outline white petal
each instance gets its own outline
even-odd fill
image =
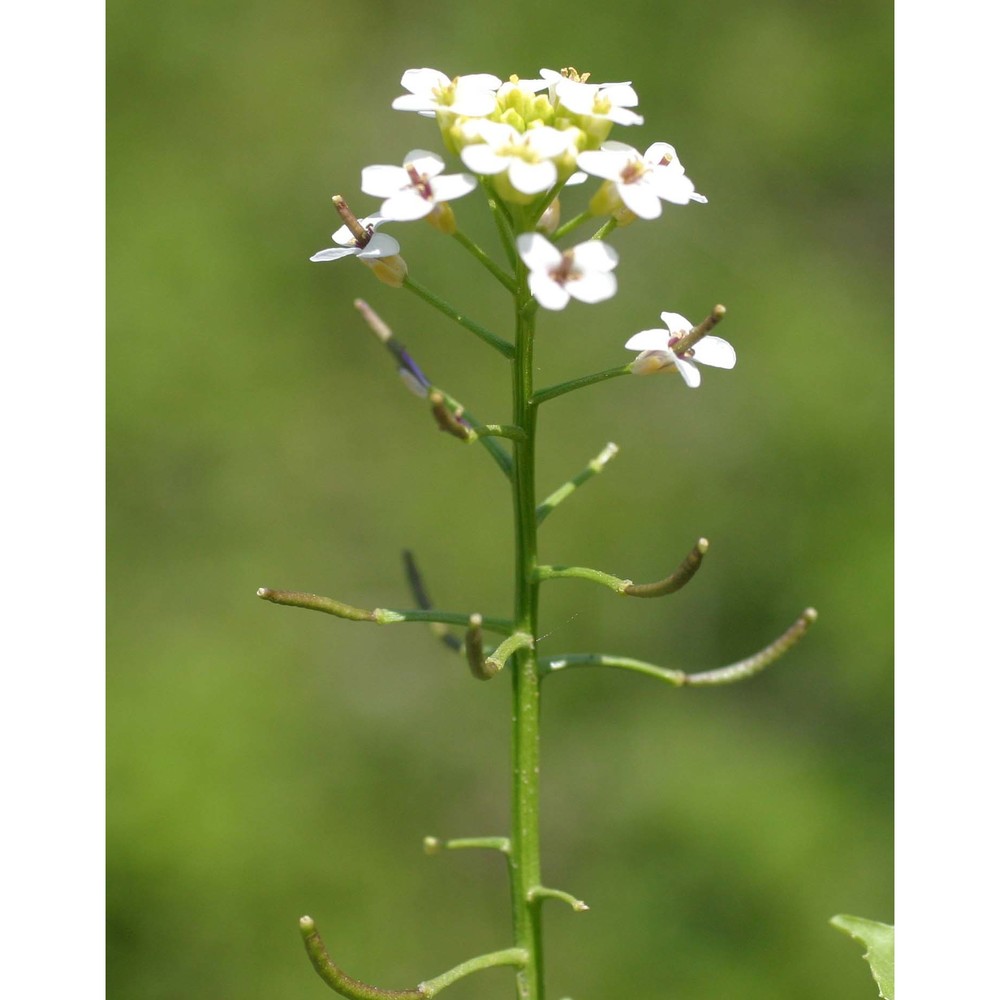
[[[502,82],[499,78],[491,74],[471,74],[460,76],[458,82],[458,86],[470,86],[479,89],[495,91],[501,86]]]
[[[674,312],[664,311],[660,315],[670,335],[677,336],[688,332],[693,329],[693,325],[690,321],[680,314]]]
[[[415,111],[425,115],[433,114],[438,105],[436,101],[423,95],[417,94],[411,94],[409,95],[403,95],[394,99],[391,104],[392,109],[408,111]]]
[[[534,271],[529,274],[528,284],[530,290],[540,306],[552,310],[561,310],[567,305],[570,296],[565,288],[541,272]]]
[[[617,150],[605,150],[595,151],[582,151],[577,158],[577,166],[591,175],[610,180],[619,180],[622,171],[628,163],[628,156]]]
[[[567,282],[566,289],[573,297],[582,302],[589,303],[595,303],[613,297],[617,289],[616,277],[612,273],[593,272],[579,279]]]
[[[403,161],[404,168],[411,163],[419,175],[433,177],[440,173],[444,168],[445,164],[443,159],[435,153],[419,149],[409,151]]]
[[[648,175],[650,187],[655,191],[658,197],[675,204],[686,204],[691,200],[694,193],[694,184],[688,177],[679,171],[657,166],[652,168]]]
[[[408,173],[401,167],[389,165],[373,165],[363,168],[362,172],[361,189],[364,193],[379,197],[386,198],[411,184]]]
[[[601,144],[601,151],[614,152],[623,152],[628,154],[630,158],[638,160],[642,159],[637,149],[628,144],[614,140],[607,140]]]
[[[574,186],[587,182],[588,176],[584,171],[576,171],[569,177],[565,183],[565,186]]]
[[[353,247],[337,247],[323,250],[311,256],[309,261],[324,261],[340,259],[345,256],[357,254],[359,248]]]
[[[595,85],[564,79],[556,84],[556,92],[561,104],[575,114],[586,115],[592,114],[595,100],[599,92],[599,88]]]
[[[677,368],[685,382],[689,387],[695,388],[699,386],[701,381],[701,374],[697,367],[692,363],[684,359],[675,357],[674,362]]]
[[[404,72],[400,82],[405,89],[415,94],[429,94],[434,88],[449,86],[451,82],[450,78],[440,71],[426,67],[417,69],[411,69]]]
[[[359,258],[370,259],[392,256],[399,253],[400,247],[397,241],[387,234],[379,233],[374,235],[365,248],[358,253]]]
[[[658,164],[667,165],[662,163],[665,159],[667,164],[674,162],[679,163],[675,149],[671,144],[664,142],[656,142],[647,148],[643,157],[646,162],[650,164]]]
[[[638,97],[635,91],[630,85],[624,84],[608,84],[601,87],[601,96],[610,100],[612,104],[618,107],[628,108],[633,107],[638,103]]]
[[[644,117],[626,108],[612,107],[606,115],[602,116],[615,123],[628,126],[633,125],[640,125],[644,123]]]
[[[536,163],[529,163],[518,158],[511,161],[508,172],[509,179],[513,187],[524,194],[538,194],[548,189],[556,182],[557,176],[556,166],[551,162],[547,160]]]
[[[484,143],[464,147],[461,152],[461,158],[467,167],[476,173],[490,175],[500,173],[506,170],[510,161],[510,157],[497,154],[491,146]]]
[[[661,352],[666,351],[670,336],[669,332],[661,328],[642,330],[634,335],[625,343],[626,350],[647,351],[656,351]]]
[[[435,201],[440,202],[453,200],[474,190],[478,183],[472,174],[464,174],[448,175],[432,178],[430,182],[431,191]]]
[[[496,98],[492,92],[481,90],[463,90],[459,86],[456,90],[454,101],[449,105],[439,105],[439,110],[449,111],[459,115],[474,117],[484,116],[492,113],[496,106]]]
[[[525,141],[529,148],[539,156],[546,158],[558,156],[565,152],[572,141],[572,135],[547,126],[543,126],[528,131],[525,135]]]
[[[488,120],[467,122],[464,130],[467,137],[471,139],[477,136],[492,147],[496,148],[518,142],[521,138],[520,134],[511,126],[504,123],[495,122]]]
[[[726,369],[734,369],[736,362],[736,354],[734,348],[724,339],[710,335],[704,337],[696,343],[693,349],[694,353],[694,360],[699,363]]]
[[[626,207],[639,217],[647,220],[657,218],[661,215],[662,207],[656,193],[650,185],[641,183],[617,184],[617,190]]]
[[[574,263],[584,270],[592,270],[600,272],[609,272],[618,264],[618,255],[614,248],[601,240],[589,240],[573,248]]]
[[[557,267],[562,263],[562,253],[549,241],[541,234],[532,232],[520,234],[516,241],[519,254],[531,272],[544,272]]]
[[[422,218],[431,212],[434,206],[433,202],[424,198],[412,188],[397,193],[383,202],[381,209],[386,218],[395,221],[410,221]]]

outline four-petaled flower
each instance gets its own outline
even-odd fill
[[[710,335],[703,336],[679,356],[672,348],[693,329],[692,323],[680,314],[665,311],[660,314],[666,329],[656,328],[641,331],[630,337],[624,348],[641,352],[633,363],[633,374],[647,374],[662,370],[669,371],[678,371],[687,385],[692,388],[700,386],[701,374],[694,362],[730,370],[736,365],[736,354],[732,346],[722,338]]]
[[[561,251],[539,233],[526,233],[518,236],[517,245],[520,256],[529,269],[528,283],[530,291],[541,306],[551,310],[562,310],[572,297],[587,304],[605,300],[614,295],[617,287],[615,276],[611,273],[619,259],[613,248],[599,240],[590,240],[566,251]]]
[[[431,118],[436,112],[443,111],[459,115],[476,117],[488,115],[496,108],[496,91],[503,83],[499,78],[490,74],[475,74],[450,78],[440,71],[428,68],[406,70],[401,79],[401,85],[410,92],[393,100],[392,109],[414,111]]]
[[[331,237],[338,246],[320,251],[310,257],[310,261],[327,261],[355,255],[362,260],[373,260],[392,256],[398,254],[400,249],[398,242],[387,234],[374,232],[386,220],[381,214],[377,213],[371,216],[357,220],[361,230],[365,233],[366,237],[356,236],[346,224],[342,226]]]
[[[474,190],[477,182],[471,174],[460,174],[437,176],[445,168],[444,160],[435,153],[417,149],[408,153],[404,160],[404,166],[376,165],[363,168],[361,188],[366,194],[385,198],[379,213],[385,220],[408,221],[422,218],[431,213],[438,203],[453,200]]]
[[[638,104],[638,97],[634,89],[627,83],[618,83],[597,85],[565,78],[553,84],[555,93],[563,107],[576,114],[594,118],[602,118],[621,125],[638,125],[643,123],[643,117],[630,109]]]
[[[466,132],[471,142],[461,150],[461,158],[468,168],[481,175],[494,175],[506,172],[513,188],[526,195],[535,195],[547,190],[556,183],[558,172],[553,159],[562,155],[573,145],[576,133],[563,131],[547,126],[536,127],[522,134],[510,125],[484,120],[470,123]]]
[[[472,137],[472,144],[462,149],[462,163],[478,174],[501,174],[506,172],[512,186],[523,194],[539,194],[555,184],[558,173],[552,159],[563,154],[572,146],[575,133],[563,132],[545,125],[520,133],[513,126],[489,121],[470,122],[466,134]]]
[[[686,175],[673,146],[663,142],[654,143],[642,154],[632,147],[619,142],[605,142],[600,150],[581,152],[577,159],[578,166],[589,173],[612,182],[623,204],[637,216],[644,219],[658,218],[662,210],[660,199],[677,204],[686,204],[692,201],[707,202],[707,198],[695,192],[694,184]]]

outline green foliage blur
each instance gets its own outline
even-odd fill
[[[381,313],[429,374],[487,421],[508,418],[507,366],[492,351],[405,292],[383,287],[357,262],[308,263],[339,224],[329,198],[340,192],[360,214],[378,206],[359,191],[361,167],[438,145],[434,122],[389,110],[407,67],[528,76],[565,65],[636,85],[646,125],[612,134],[637,146],[671,141],[709,205],[667,206],[662,219],[617,232],[619,292],[611,301],[539,317],[538,378],[542,385],[628,361],[623,342],[669,309],[699,320],[718,301],[729,309],[721,331],[740,355],[733,373],[709,369],[696,393],[671,376],[615,380],[547,404],[541,418],[539,493],[548,493],[614,440],[622,453],[544,523],[542,560],[589,565],[640,581],[663,577],[701,534],[713,543],[700,574],[684,592],[661,601],[628,601],[582,581],[553,581],[544,593],[542,652],[608,651],[692,670],[717,666],[755,652],[813,604],[821,617],[803,644],[763,676],[727,690],[679,690],[619,671],[571,671],[547,684],[543,742],[543,859],[547,882],[585,899],[586,915],[550,903],[546,922],[548,981],[553,998],[861,998],[873,995],[869,970],[827,920],[845,910],[892,923],[891,406],[891,4],[869,0],[824,4],[797,0],[474,5],[373,0],[186,0],[154,5],[114,0],[108,6],[109,124],[108,995],[123,1000],[325,997],[298,939],[297,917],[312,914],[337,960],[355,977],[400,989],[511,940],[502,863],[479,851],[424,857],[421,837],[507,833],[509,685],[504,678],[482,685],[420,625],[376,627],[260,602],[259,585],[322,592],[359,606],[410,606],[399,553],[412,547],[440,607],[507,615],[511,600],[510,507],[502,480],[484,452],[440,433],[351,306],[360,295]],[[509,305],[459,246],[420,223],[393,226],[414,277],[508,337]],[[509,998],[511,972],[497,969],[456,984],[448,1000]],[[472,196],[456,204],[463,227],[490,242],[489,218]]]

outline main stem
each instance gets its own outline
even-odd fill
[[[539,821],[539,754],[540,674],[534,646],[518,651],[512,672],[513,702],[512,763],[513,780],[510,870],[515,945],[525,950],[529,959],[517,975],[517,1000],[544,1000],[544,978],[540,898],[532,893],[541,883]],[[518,259],[516,277],[516,335],[513,365],[513,423],[524,430],[524,440],[514,441],[513,487],[516,547],[514,628],[537,638],[538,613],[537,546],[535,500],[535,444],[537,407],[531,401],[533,385],[534,310],[528,308],[531,301],[524,264]]]

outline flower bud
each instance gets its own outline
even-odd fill
[[[392,287],[401,287],[407,274],[407,266],[403,258],[397,254],[382,258],[359,258],[363,264],[370,268],[379,280]]]
[[[615,184],[610,181],[605,180],[590,200],[588,207],[591,214],[597,217],[610,216],[624,207]]]
[[[438,202],[425,218],[429,224],[445,235],[452,236],[457,230],[457,225],[455,215],[450,205],[445,202]]]
[[[622,204],[618,209],[611,213],[619,228],[623,228],[635,222],[638,217],[629,209]]]
[[[555,198],[546,208],[538,222],[536,230],[546,235],[551,235],[559,226],[561,211],[559,199]]]
[[[641,353],[630,366],[630,373],[634,375],[644,375],[653,374],[662,370],[676,369],[671,360],[664,352],[650,351]]]

